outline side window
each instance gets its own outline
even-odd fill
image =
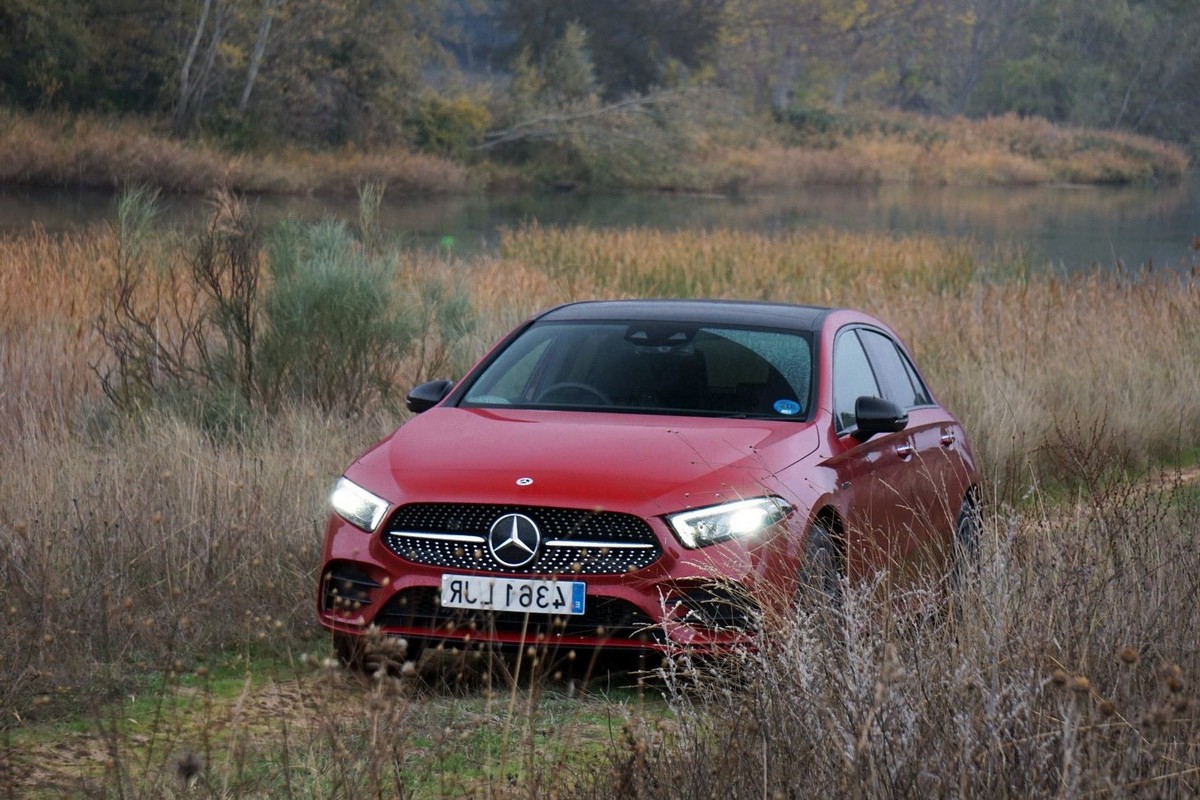
[[[859,334],[866,349],[875,372],[883,386],[884,396],[904,409],[909,409],[929,403],[924,391],[919,391],[914,385],[906,360],[891,339],[879,333],[868,330],[860,330]]]
[[[916,396],[915,405],[921,406],[926,405],[932,405],[933,401],[927,388],[916,371],[911,361],[901,352],[901,356]]]
[[[879,388],[856,331],[850,330],[839,334],[836,340],[834,351],[833,375],[834,413],[838,429],[842,431],[855,425],[855,401],[862,396],[880,396]]]

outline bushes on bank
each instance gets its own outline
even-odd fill
[[[401,280],[399,251],[366,240],[379,238],[370,192],[363,192],[364,219],[357,234],[342,220],[308,224],[289,220],[264,233],[242,203],[228,194],[214,196],[209,220],[196,236],[175,242],[177,258],[155,267],[147,262],[145,243],[155,219],[153,194],[137,189],[122,197],[112,287],[96,324],[106,353],[96,367],[106,396],[127,414],[166,406],[216,430],[242,429],[255,411],[273,411],[293,403],[350,416],[373,404],[394,404],[402,393],[397,387],[398,365],[417,349],[437,367],[450,366],[456,345],[473,324],[472,308],[461,291],[450,291],[434,276]]]

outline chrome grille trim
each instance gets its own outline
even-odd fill
[[[594,549],[655,549],[655,545],[647,543],[596,542],[572,540],[552,540],[544,542],[544,545],[548,547],[572,547]]]
[[[439,533],[431,533],[407,531],[391,531],[389,535],[405,538],[444,541],[460,543],[479,544],[484,544],[486,541],[485,537],[471,534]]]

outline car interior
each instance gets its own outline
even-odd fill
[[[672,411],[754,416],[804,416],[808,405],[811,367],[806,341],[796,336],[755,331],[695,329],[655,334],[633,325],[622,334],[619,328],[608,326],[574,330],[546,351],[522,393],[524,401],[553,406],[611,406],[657,412]],[[790,380],[775,362],[789,371]]]

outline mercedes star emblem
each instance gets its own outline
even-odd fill
[[[541,534],[536,524],[527,516],[515,513],[503,515],[492,524],[488,536],[488,546],[492,554],[501,564],[514,568],[525,566],[535,558],[541,541]]]

